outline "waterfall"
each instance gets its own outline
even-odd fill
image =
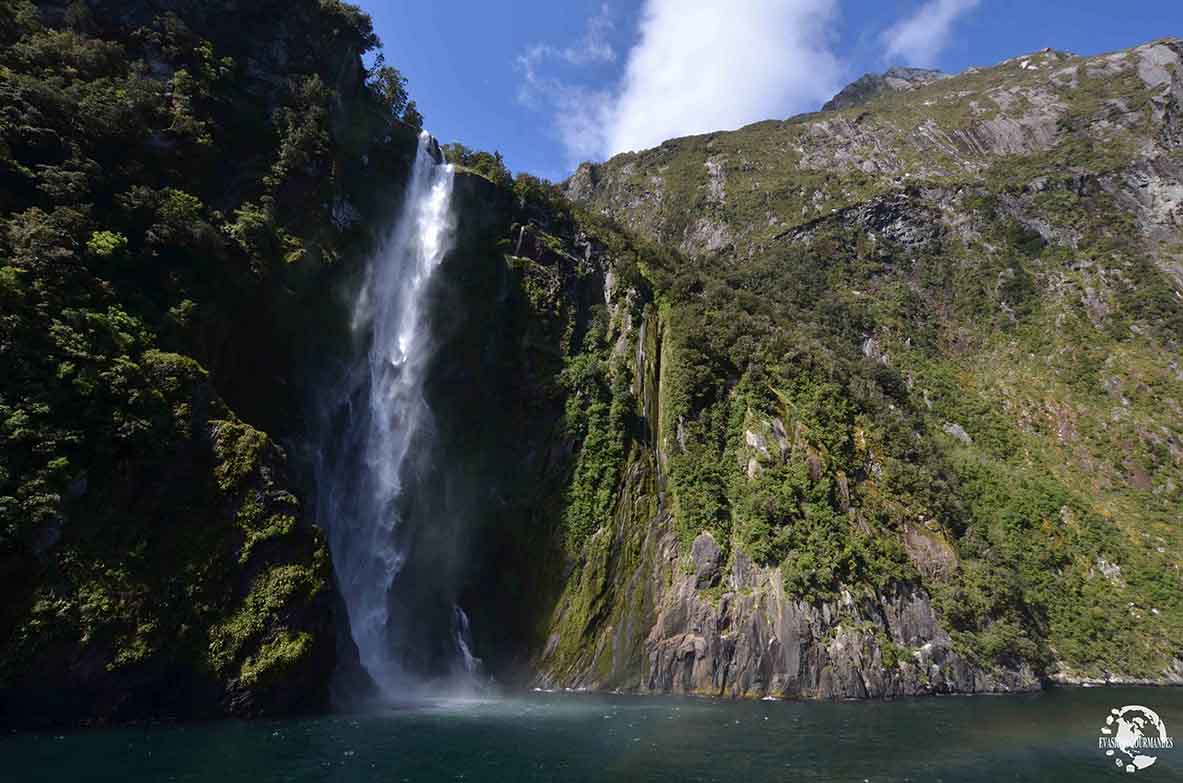
[[[431,585],[410,585],[417,593],[399,599],[399,579],[413,562],[418,531],[437,523],[410,494],[432,484],[433,415],[423,391],[434,349],[427,309],[434,276],[454,242],[455,219],[451,209],[453,167],[437,161],[438,148],[428,134],[422,133],[399,215],[387,238],[369,262],[365,280],[354,304],[353,329],[364,348],[338,383],[338,393],[331,397],[332,442],[323,450],[317,465],[319,517],[328,530],[333,562],[361,663],[386,698],[406,698],[420,693],[424,674],[411,664],[427,612],[447,615],[430,621],[445,623],[450,640],[418,656],[438,667],[441,656],[451,672],[472,673],[479,662],[471,655],[467,616],[454,603],[442,610],[419,595],[438,596]]]

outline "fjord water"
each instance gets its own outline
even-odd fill
[[[278,721],[230,722],[47,735],[19,735],[0,740],[0,760],[6,779],[57,781],[205,781],[257,783],[318,781],[407,783],[537,781],[718,781],[722,783],[762,783],[766,781],[902,781],[1083,783],[1129,778],[1097,749],[1098,733],[1111,707],[1138,703],[1156,711],[1174,735],[1183,735],[1183,691],[1177,689],[1117,688],[1049,691],[1023,695],[984,697],[936,697],[888,702],[731,702],[684,698],[567,694],[531,694],[501,700],[436,702],[376,713]],[[1135,776],[1146,781],[1183,780],[1183,748],[1161,752],[1157,764]]]
[[[386,240],[368,262],[365,280],[354,302],[353,329],[362,348],[328,394],[326,440],[317,467],[318,517],[328,529],[332,558],[361,663],[386,699],[406,699],[422,686],[423,673],[407,663],[417,655],[432,662],[434,676],[470,672],[475,664],[467,638],[468,621],[461,609],[449,600],[418,600],[422,596],[440,597],[432,585],[416,584],[414,597],[397,595],[396,582],[417,553],[416,544],[425,530],[439,523],[408,497],[433,467],[433,420],[423,389],[434,350],[427,309],[436,273],[452,245],[455,221],[451,206],[453,168],[441,161],[434,140],[423,132],[400,210]],[[444,626],[443,644],[427,645],[418,625]]]

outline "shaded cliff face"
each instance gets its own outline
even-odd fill
[[[131,400],[118,408],[123,432],[107,433],[113,450],[100,457],[118,471],[112,476],[93,463],[78,474],[59,501],[58,513],[27,532],[30,550],[6,552],[0,563],[10,588],[5,604],[0,721],[25,729],[49,724],[222,714],[274,714],[323,706],[323,687],[290,687],[290,683],[324,682],[336,659],[329,553],[320,534],[306,523],[281,451],[266,435],[237,419],[216,395],[204,370],[189,358],[148,349],[134,360],[123,357],[118,372]]]
[[[0,571],[8,588],[0,603],[0,725],[15,726],[228,714],[253,715],[323,707],[335,658],[334,587],[325,544],[301,500],[301,481],[277,442],[301,434],[304,355],[323,352],[349,323],[323,284],[335,274],[330,262],[359,255],[381,223],[379,205],[402,177],[406,147],[381,99],[366,83],[360,56],[377,44],[367,17],[337,2],[258,3],[34,3],[18,0],[0,8],[0,251]]]
[[[630,416],[593,422],[573,456],[612,478],[611,500],[586,495],[573,477],[564,503],[570,565],[535,659],[538,683],[555,686],[746,695],[857,696],[1031,688],[1044,679],[1177,681],[1183,672],[1183,540],[1176,524],[1183,497],[1183,360],[1183,135],[1183,44],[1170,40],[1090,59],[1046,51],[903,91],[883,92],[852,108],[691,138],[581,168],[564,187],[581,214],[604,216],[637,234],[642,285],[605,288],[605,336],[591,353],[628,392],[618,398]],[[602,266],[613,271],[620,249],[604,248]],[[603,459],[603,431],[620,447]]]

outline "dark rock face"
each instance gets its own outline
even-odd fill
[[[856,229],[876,241],[881,240],[897,248],[910,252],[922,251],[938,242],[945,231],[938,217],[919,194],[905,191],[885,196],[838,211],[834,214],[800,226],[775,237],[776,241],[784,239],[796,242],[809,242],[815,237],[818,229],[837,223],[847,229]]]
[[[822,111],[837,111],[861,105],[886,92],[909,90],[949,76],[937,70],[903,67],[894,67],[882,74],[866,74],[843,89],[822,107]]]
[[[615,570],[622,562],[614,557],[609,564],[610,581],[597,594],[609,605],[584,630],[587,662],[569,668],[549,669],[561,640],[552,636],[536,681],[543,686],[751,698],[872,698],[947,693],[994,693],[1037,690],[1042,682],[1029,665],[1020,662],[1013,668],[983,668],[957,654],[924,589],[911,585],[856,596],[846,590],[838,601],[808,604],[785,592],[779,570],[757,567],[741,553],[720,580],[723,592],[713,599],[704,594],[704,575],[712,573],[716,548],[709,536],[699,536],[691,552],[695,571],[688,574],[667,514],[659,514],[648,525],[642,550],[647,556],[638,570]]]
[[[714,604],[697,591],[695,577],[676,578],[662,595],[653,627],[645,643],[649,666],[640,690],[742,697],[831,698],[868,698],[944,693],[1001,692],[1038,689],[1041,683],[1029,667],[987,672],[954,652],[949,636],[941,627],[926,592],[913,586],[900,586],[894,590],[853,597],[848,591],[837,601],[809,605],[785,593],[778,570],[756,568],[741,554],[724,580],[725,593]],[[677,563],[676,546],[668,539],[661,545],[671,577]]]
[[[704,532],[695,539],[691,552],[691,556],[695,569],[695,589],[709,588],[718,582],[722,553],[714,539],[709,533]]]
[[[1163,128],[1162,139],[1164,146],[1171,148],[1177,148],[1183,146],[1183,106],[1178,98],[1172,95],[1166,106],[1166,121]]]

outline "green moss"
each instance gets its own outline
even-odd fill
[[[266,435],[241,422],[223,420],[213,422],[213,437],[214,451],[218,464],[213,472],[219,489],[223,492],[231,492],[239,488],[244,481],[258,472],[264,450],[270,445]]]
[[[243,662],[239,672],[239,683],[246,688],[269,685],[281,680],[286,674],[305,660],[313,648],[312,636],[305,632],[293,633],[289,631],[283,631],[275,638],[265,643],[254,656],[249,657]]]
[[[247,563],[256,546],[261,543],[290,535],[297,529],[298,521],[294,516],[287,514],[276,514],[269,517],[264,525],[259,528],[248,529],[247,537],[239,555],[239,561],[242,565]]]
[[[317,567],[290,564],[273,567],[256,577],[247,595],[235,612],[224,621],[212,626],[209,635],[208,661],[212,671],[221,672],[237,660],[246,647],[263,634],[282,610],[291,606],[305,604],[326,588],[323,575]],[[264,660],[260,652],[259,662]]]
[[[626,365],[618,362],[610,373],[604,355],[608,349],[606,345],[598,345],[569,359],[561,380],[568,393],[565,420],[568,437],[580,444],[568,493],[565,523],[568,549],[573,554],[578,554],[587,538],[598,528],[610,520],[615,505],[624,464],[630,422],[635,413],[635,404],[630,392],[631,377]],[[587,340],[594,343],[604,338],[590,331]]]
[[[699,596],[708,602],[714,607],[718,608],[723,595],[727,592],[726,586],[720,584],[710,587],[697,590]]]
[[[133,633],[120,641],[114,659],[107,664],[107,670],[113,671],[125,666],[132,666],[149,660],[158,650],[158,645],[153,642],[159,639],[158,630],[154,623],[149,622],[137,625]]]

